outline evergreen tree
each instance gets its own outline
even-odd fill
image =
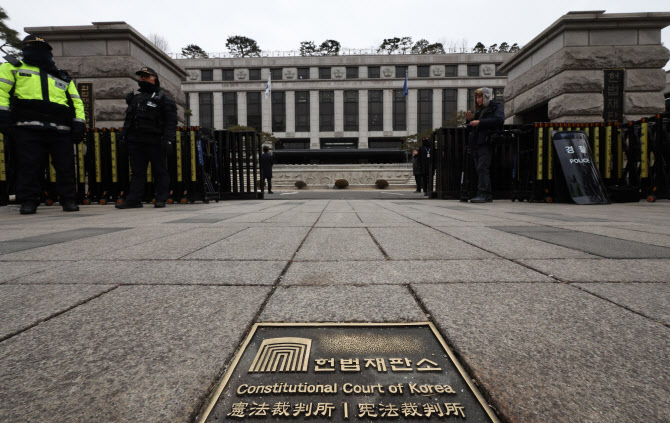
[[[258,45],[256,41],[250,38],[243,36],[236,35],[228,37],[226,42],[226,46],[231,54],[235,57],[260,57],[261,50]]]
[[[182,47],[181,53],[183,57],[192,59],[197,58],[209,58],[208,54],[201,48],[197,45],[193,44],[190,44],[183,48]]]
[[[12,47],[18,50],[22,50],[22,42],[19,38],[18,32],[10,28],[6,25],[4,21],[9,17],[1,6],[0,8],[0,39],[2,42],[2,44],[7,43]]]

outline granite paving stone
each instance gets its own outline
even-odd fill
[[[570,282],[666,282],[670,280],[670,259],[623,259],[619,260],[605,259],[553,259],[551,260],[519,260],[524,264],[545,274],[550,274],[563,281]]]
[[[66,265],[67,263],[56,261],[23,262],[11,261],[0,261],[0,284],[22,276],[43,271],[47,269],[55,269]],[[3,258],[0,255],[0,260]]]
[[[276,281],[286,264],[286,261],[250,261],[154,260],[129,261],[87,260],[67,263],[64,267],[24,276],[10,283],[31,284],[59,283],[70,284],[127,284],[186,285],[196,284],[217,285],[270,285]]]
[[[616,227],[596,225],[556,225],[567,230],[576,230],[581,232],[585,232],[597,235],[607,236],[606,237],[639,242],[646,244],[664,247],[670,247],[670,235],[656,233],[644,232]]]
[[[285,212],[267,219],[262,222],[264,223],[268,223],[284,225],[297,226],[307,226],[311,227],[318,219],[321,213],[306,213],[294,212],[293,210]]]
[[[264,322],[399,322],[426,321],[427,317],[421,310],[413,296],[406,287],[395,285],[375,285],[362,287],[352,286],[278,287],[271,297],[259,319]]]
[[[366,226],[360,219],[357,213],[351,212],[344,213],[332,212],[323,212],[315,225],[317,227],[334,227],[338,228],[353,227],[362,227]]]
[[[451,236],[427,227],[419,227],[415,228],[369,228],[372,234],[390,258],[394,260],[467,259],[495,258],[494,255],[476,247],[470,245]]]
[[[552,280],[542,274],[507,260],[427,260],[425,261],[351,261],[329,262],[293,262],[282,279],[282,285],[313,285],[317,286],[359,284],[363,285],[374,284],[438,283],[449,282],[546,282]]]
[[[6,284],[0,286],[0,339],[28,328],[56,314],[66,310],[103,293],[113,288],[115,286],[95,285],[22,285]]]
[[[236,348],[268,292],[266,287],[144,287],[119,288],[5,341],[0,346],[0,422],[39,421],[77,423],[121,421],[182,422],[191,421],[197,409]]]
[[[506,258],[513,259],[526,259],[567,258],[596,258],[598,257],[579,251],[536,240],[490,228],[439,227],[437,229],[459,239],[475,245],[485,250]]]
[[[352,260],[384,260],[384,256],[376,245],[368,232],[365,228],[314,228],[308,236],[295,258],[296,261]]]
[[[665,406],[670,395],[670,367],[666,365],[670,359],[670,328],[569,286],[555,284],[474,284],[412,285],[418,296],[446,336],[448,342],[470,370],[470,374],[489,392],[496,408],[511,422],[609,422],[613,421],[642,422],[670,421],[670,409]]]
[[[188,259],[267,260],[289,260],[307,235],[309,228],[303,227],[252,227],[240,232],[191,254],[184,258]]]
[[[670,326],[670,283],[578,283],[573,286],[578,286],[584,290],[623,306],[634,311]]]
[[[31,250],[8,254],[2,256],[2,260],[77,260],[86,259],[150,240],[160,238],[183,230],[177,225],[162,225],[160,226],[129,229],[83,239],[76,240],[64,243],[36,248]]]
[[[559,245],[569,248],[579,250],[602,257],[613,258],[670,258],[670,248],[656,246],[634,241],[624,240],[606,236],[596,235],[578,231],[564,230],[547,232],[535,231],[526,231],[518,228],[509,232],[519,235],[534,239]]]
[[[277,211],[275,212],[255,212],[245,213],[235,217],[228,219],[221,223],[257,223],[261,222],[278,215],[282,212]]]
[[[324,210],[325,213],[334,212],[342,213],[347,212],[354,212],[354,210],[348,201],[338,201],[330,201]]]
[[[178,259],[232,235],[245,229],[247,227],[212,227],[210,228],[196,228],[174,234],[158,239],[130,246],[126,248],[110,252],[98,257],[98,259],[114,260],[169,259]],[[169,248],[162,248],[167,245]]]

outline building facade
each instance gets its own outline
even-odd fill
[[[271,133],[282,141],[284,148],[299,149],[355,148],[400,148],[403,137],[439,127],[456,116],[457,111],[472,109],[472,91],[484,85],[494,89],[497,101],[502,102],[506,78],[497,72],[498,66],[513,55],[508,53],[482,54],[459,53],[434,55],[378,55],[356,56],[180,59],[175,62],[188,73],[182,85],[190,112],[190,125],[218,129],[236,125],[252,127],[259,131]],[[271,80],[271,90],[267,99],[265,93],[269,76]],[[404,95],[405,74],[408,80],[408,94]]]

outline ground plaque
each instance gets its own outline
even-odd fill
[[[211,399],[198,422],[249,421],[299,421],[322,422],[404,421],[411,420],[457,422],[499,422],[432,323],[388,324],[320,324],[258,324],[254,326]]]

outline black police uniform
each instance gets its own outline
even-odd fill
[[[131,169],[131,179],[129,193],[125,202],[121,204],[117,204],[117,208],[142,207],[141,202],[147,177],[147,165],[151,162],[156,182],[156,206],[163,206],[169,197],[169,176],[166,163],[167,152],[175,138],[177,122],[176,104],[160,86],[157,74],[152,68],[144,67],[135,74],[147,74],[156,76],[155,85],[140,82],[140,92],[136,94],[131,92],[126,99],[128,107],[123,128],[121,134],[123,141],[127,143]]]

